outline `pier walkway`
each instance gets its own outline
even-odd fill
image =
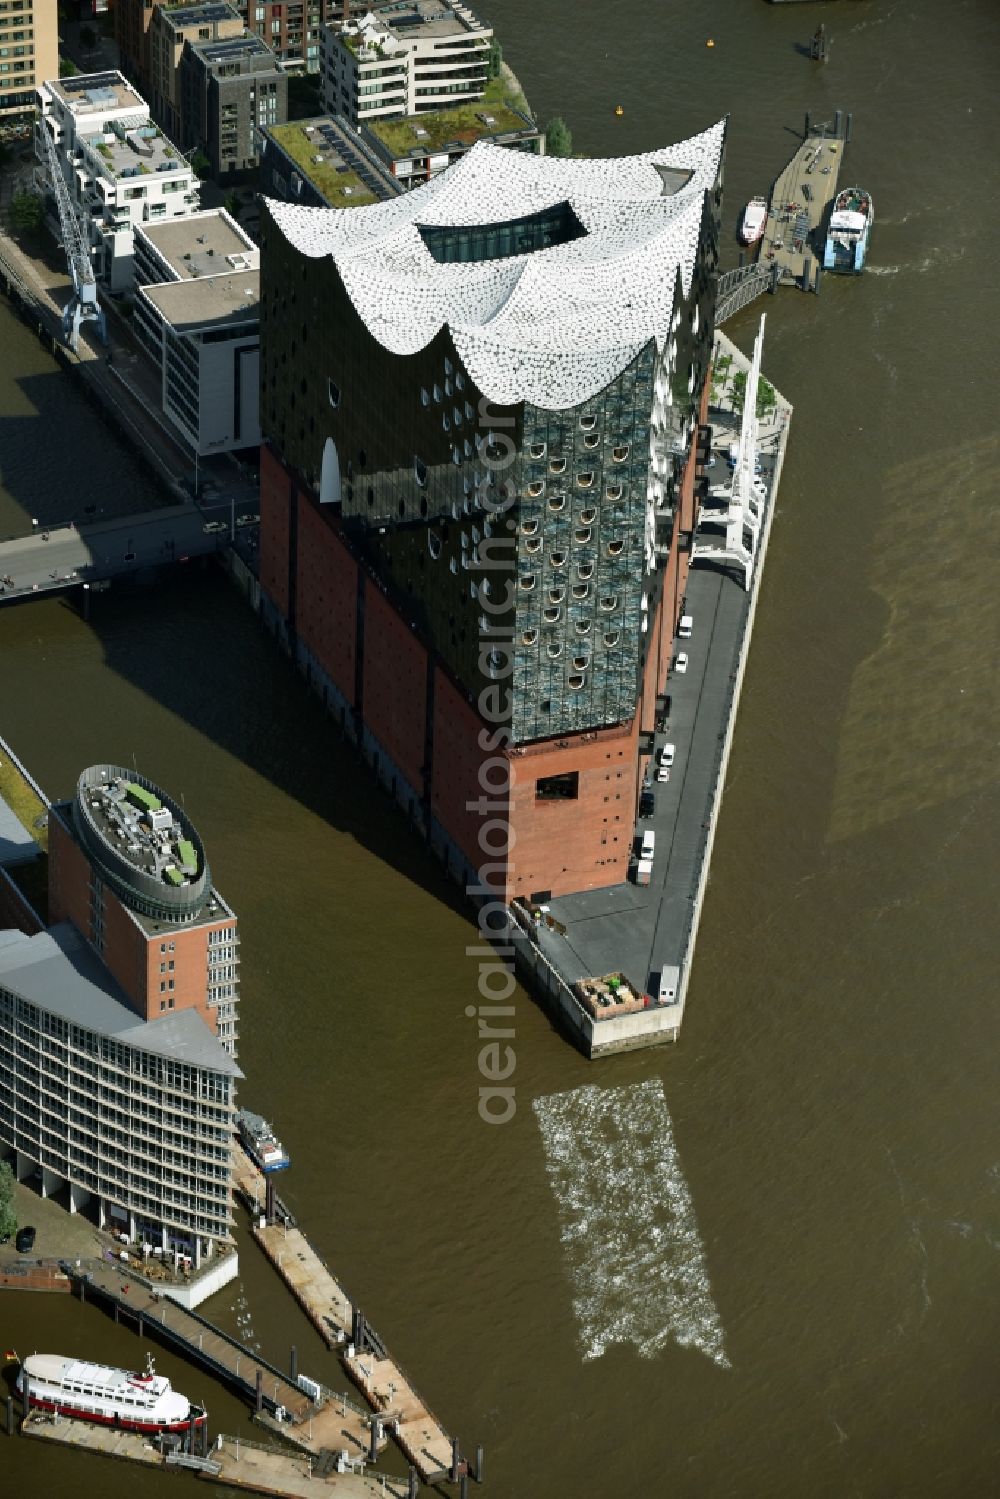
[[[825,128],[819,132],[808,133],[789,163],[777,178],[771,190],[767,222],[759,247],[758,263],[762,266],[777,267],[782,284],[795,284],[806,290],[816,290],[823,255],[825,226],[829,206],[836,194],[846,141],[838,136],[830,137]]]
[[[203,1459],[194,1470],[197,1477],[238,1489],[296,1499],[405,1499],[410,1489],[405,1478],[366,1474],[360,1462],[357,1471],[320,1472],[309,1457],[222,1434],[216,1438],[206,1463]],[[184,1459],[172,1459],[155,1448],[143,1435],[72,1420],[55,1420],[47,1413],[33,1411],[21,1424],[21,1434],[82,1451],[138,1463],[149,1468],[168,1469],[186,1465]]]
[[[349,1295],[302,1232],[288,1220],[261,1224],[261,1208],[266,1199],[268,1181],[237,1141],[233,1148],[235,1187],[254,1214],[251,1232],[329,1348],[340,1352],[344,1370],[366,1397],[374,1412],[393,1433],[400,1447],[425,1482],[467,1471],[465,1461],[455,1459],[453,1441],[355,1307]],[[350,1357],[348,1340],[356,1344]]]

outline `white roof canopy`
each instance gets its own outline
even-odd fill
[[[447,324],[465,366],[484,395],[504,405],[527,400],[550,410],[573,406],[593,395],[630,364],[652,337],[662,347],[669,336],[677,274],[687,294],[695,267],[706,192],[713,188],[722,154],[725,124],[720,122],[701,135],[654,152],[622,159],[570,160],[540,157],[480,141],[455,165],[425,185],[389,202],[348,209],[307,208],[269,200],[269,209],[283,236],[307,257],[333,257],[351,300],[372,336],[394,354],[415,354]],[[568,203],[586,233],[565,243],[500,259],[452,263],[436,261],[425,243],[419,227],[489,225],[535,214]],[[672,194],[659,167],[690,175]]]

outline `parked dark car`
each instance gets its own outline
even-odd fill
[[[639,815],[644,818],[650,817],[655,814],[655,797],[651,791],[643,791],[640,796],[639,811]]]
[[[17,1253],[26,1253],[30,1252],[34,1245],[36,1237],[36,1229],[32,1226],[26,1226],[18,1230],[15,1241],[15,1245]]]

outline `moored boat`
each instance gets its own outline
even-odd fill
[[[824,270],[847,274],[857,274],[863,270],[874,217],[873,201],[870,194],[856,186],[839,191],[834,203],[825,245],[823,265]]]
[[[201,1426],[206,1418],[204,1410],[192,1404],[185,1396],[173,1390],[168,1379],[155,1373],[152,1357],[148,1357],[146,1371],[142,1374],[58,1355],[36,1353],[23,1360],[15,1383],[22,1395],[27,1382],[30,1406],[84,1421],[148,1433],[186,1430],[192,1425]]]
[[[748,245],[756,242],[763,235],[767,220],[768,212],[768,206],[764,197],[754,196],[746,206],[741,222],[740,237],[744,243]]]
[[[236,1120],[240,1139],[247,1153],[262,1172],[269,1173],[285,1169],[290,1165],[290,1157],[276,1136],[271,1125],[259,1115],[247,1109],[242,1109],[237,1112]]]

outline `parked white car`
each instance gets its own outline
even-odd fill
[[[674,668],[676,673],[681,674],[686,673],[688,666],[688,656],[686,652],[682,652],[677,655]]]
[[[680,617],[678,628],[678,637],[682,639],[690,639],[693,632],[693,616],[686,614]]]
[[[673,743],[668,742],[662,746],[659,755],[659,762],[661,767],[669,769],[674,763],[676,748]]]

